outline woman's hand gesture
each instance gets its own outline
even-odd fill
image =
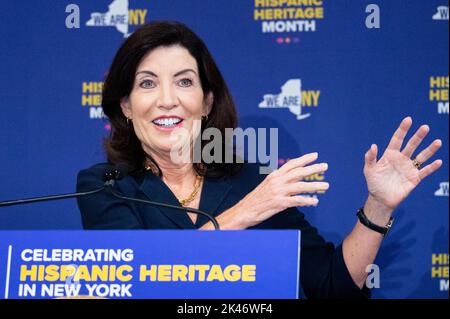
[[[365,161],[364,174],[366,179],[369,195],[369,199],[387,214],[391,213],[411,192],[421,181],[441,167],[443,160],[436,160],[425,166],[420,167],[426,162],[435,154],[442,144],[440,139],[435,140],[427,147],[420,152],[416,157],[412,157],[414,153],[428,133],[430,128],[426,125],[422,125],[409,140],[402,150],[402,146],[406,135],[412,124],[412,119],[407,116],[402,122],[392,137],[388,146],[381,158],[377,161],[377,147],[374,143],[365,156]]]

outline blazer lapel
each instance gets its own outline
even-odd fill
[[[162,203],[167,204],[173,205],[181,207],[178,201],[173,193],[161,179],[153,174],[147,172],[140,187],[141,191],[147,196],[149,200]],[[173,222],[178,226],[183,229],[195,229],[195,226],[192,221],[189,217],[187,213],[180,210],[172,209],[163,207],[153,206],[157,209],[170,219]]]
[[[217,209],[224,200],[230,191],[232,187],[229,181],[222,179],[205,178],[201,194],[199,209],[214,216],[216,216],[222,212],[217,210]],[[160,178],[148,172],[145,176],[140,188],[149,200],[177,206],[181,206],[180,205],[174,194]],[[210,220],[206,217],[199,215],[197,218],[195,225],[189,217],[187,213],[182,211],[168,208],[164,208],[155,206],[155,209],[157,209],[170,219],[173,222],[182,229],[193,229],[201,227],[204,224]]]

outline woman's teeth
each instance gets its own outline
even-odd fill
[[[169,127],[174,126],[178,124],[183,120],[179,118],[161,118],[159,119],[153,120],[152,122],[156,125],[164,127]]]

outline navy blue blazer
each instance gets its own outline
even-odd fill
[[[304,293],[307,298],[363,298],[368,297],[369,291],[365,289],[361,290],[355,285],[345,265],[341,245],[335,248],[333,244],[327,243],[309,223],[305,220],[304,215],[295,208],[291,208],[277,214],[250,229],[298,229],[302,230],[301,243],[301,282]],[[84,229],[198,229],[209,220],[203,216],[198,216],[195,225],[187,214],[176,210],[120,200],[105,192],[101,192],[94,195],[78,198],[78,204],[81,214]],[[252,190],[266,177],[259,174],[259,165],[245,163],[237,175],[227,178],[216,179],[212,178],[205,178],[200,200],[199,209],[216,216],[233,206]],[[179,205],[175,196],[160,178],[148,172],[139,176],[128,176],[116,183],[116,188],[126,196]],[[103,176],[108,164],[98,164],[90,168],[79,172],[77,183],[77,191],[85,191],[94,189],[103,185]]]

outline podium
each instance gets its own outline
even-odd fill
[[[194,230],[100,230],[96,231],[0,231],[0,299],[86,297],[145,299],[299,299],[300,283],[300,231],[292,230],[199,231]]]

